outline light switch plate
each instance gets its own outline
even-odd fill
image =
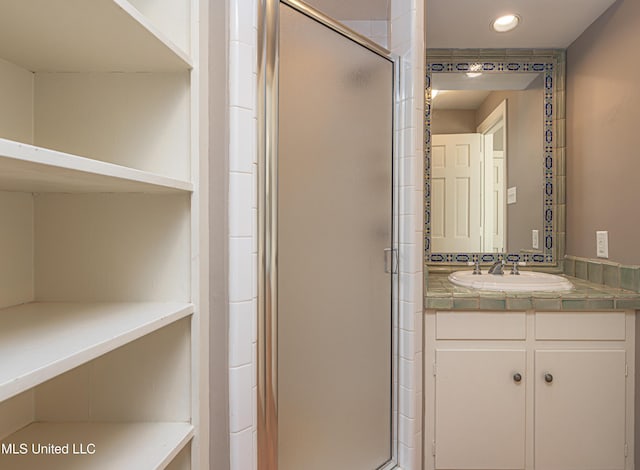
[[[596,234],[597,248],[596,253],[597,257],[602,258],[608,258],[608,231],[597,231]]]
[[[517,187],[513,186],[515,187],[508,188],[507,191],[507,204],[513,204],[517,202]]]
[[[539,249],[539,231],[537,230],[532,230],[532,248],[535,249]]]

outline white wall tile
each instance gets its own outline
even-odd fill
[[[256,360],[257,310],[256,294],[257,289],[257,119],[256,89],[257,85],[257,0],[229,0],[230,25],[229,64],[229,139],[229,187],[230,194],[229,207],[229,294],[230,300],[229,401],[231,461],[230,470],[253,470],[257,468],[255,364]]]
[[[415,384],[420,381],[416,377],[414,368],[415,364],[413,360],[406,359],[404,358],[400,358],[399,365],[399,382],[405,387],[409,389],[415,389]]]
[[[421,403],[419,403],[422,377],[421,357],[422,299],[422,192],[423,188],[422,173],[422,143],[423,135],[422,112],[424,92],[421,88],[424,44],[423,31],[423,17],[416,13],[422,10],[421,0],[391,0],[391,20],[389,42],[389,50],[402,57],[400,93],[401,102],[399,107],[400,117],[396,132],[400,162],[400,179],[402,191],[400,195],[400,212],[403,217],[401,224],[401,257],[402,263],[399,292],[402,308],[400,337],[399,346],[401,359],[400,363],[399,380],[401,387],[401,411],[416,418],[412,420],[401,414],[398,428],[400,465],[406,470],[419,470],[421,466],[421,442],[418,438],[421,424]]]
[[[231,1],[229,6],[230,14],[230,21],[229,28],[231,41],[239,41],[249,45],[254,44],[255,39],[253,3],[254,2],[246,1]]]
[[[415,358],[415,335],[413,331],[409,331],[400,329],[399,334],[399,349],[400,357],[405,359],[412,360]]]
[[[252,320],[252,331],[251,333],[252,343],[257,343],[257,332],[258,328],[257,313],[257,299],[255,298],[253,299],[252,300],[252,313],[253,311]]]
[[[256,153],[256,122],[250,109],[235,107],[229,108],[229,156],[229,169],[233,172],[238,172],[251,173],[253,170],[253,163]]]
[[[252,219],[253,213],[252,209],[253,179],[252,175],[248,173],[239,173],[231,172],[229,176],[229,235],[233,237],[251,237],[253,229]]]
[[[371,34],[374,36],[388,37],[388,30],[389,28],[387,20],[372,20],[371,23]]]
[[[399,326],[402,330],[412,332],[416,331],[415,324],[415,308],[413,302],[406,302],[400,301],[399,322]]]
[[[413,247],[415,228],[415,217],[414,212],[406,208],[409,207],[414,208],[415,206],[414,200],[415,190],[413,187],[402,189],[401,197],[406,197],[407,201],[411,201],[411,204],[405,203],[405,213],[399,216],[399,243],[406,244],[408,249]]]
[[[251,269],[252,277],[251,290],[252,288],[251,294],[251,298],[253,299],[257,298],[258,294],[258,257],[257,253],[251,253]]]
[[[415,273],[419,269],[418,258],[416,254],[416,245],[412,243],[402,243],[401,241],[399,249],[399,269],[401,273],[406,274]],[[415,232],[411,232],[414,239],[415,239]]]
[[[251,365],[253,357],[253,344],[250,336],[246,333],[252,329],[253,315],[253,301],[248,301],[244,302],[233,302],[229,304],[229,367],[238,367],[244,365]]]
[[[251,365],[240,366],[242,367],[231,368],[229,372],[229,403],[230,411],[229,415],[230,433],[236,433],[252,427],[254,421],[253,416],[253,409],[251,405],[252,397],[252,371],[253,369]]]
[[[391,20],[395,19],[404,14],[410,12],[411,8],[411,0],[391,0],[390,16]],[[397,39],[392,34],[394,44],[397,43]]]
[[[396,18],[392,19],[391,24],[391,32],[396,50],[400,50],[404,54],[410,48],[412,36],[412,22],[413,16],[409,10]]]
[[[404,147],[405,153],[402,157],[409,157],[416,156],[415,141],[416,129],[413,127],[405,127],[401,132],[402,137],[404,141],[405,145]],[[422,133],[419,134],[422,135]]]
[[[415,186],[405,186],[401,188],[400,197],[400,215],[411,216],[416,212],[415,199],[415,193],[416,189]],[[413,232],[413,227],[411,227],[401,225],[401,228],[408,232]],[[412,240],[406,239],[401,240],[406,243],[410,242]]]
[[[231,41],[229,47],[229,105],[250,109],[254,109],[256,90],[254,85],[255,81],[253,70],[253,63],[254,57],[253,46],[241,42]]]
[[[417,434],[414,427],[416,420],[407,417],[401,414],[399,418],[399,428],[398,433],[399,441],[406,445],[408,447],[415,447],[416,443],[416,436]],[[404,466],[401,461],[400,463],[403,468],[412,468]]]
[[[372,27],[372,22],[364,20],[345,20],[341,22],[358,33],[366,37],[370,38],[373,32]]]
[[[410,448],[403,444],[400,444],[399,449],[399,462],[402,467],[407,469],[420,468],[416,465],[415,456],[416,453],[414,448]]]
[[[399,386],[399,410],[401,415],[409,418],[416,419],[416,393],[414,390],[403,388],[405,387]]]
[[[241,238],[232,237],[229,241],[229,298],[230,302],[240,302],[252,300],[253,283],[252,256],[251,251],[252,241],[249,237]]]
[[[253,470],[253,456],[251,450],[253,447],[253,429],[249,428],[241,432],[235,433],[231,433],[229,445],[230,445],[230,467],[235,470]]]

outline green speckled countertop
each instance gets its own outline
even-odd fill
[[[574,290],[567,292],[508,292],[479,290],[455,286],[447,279],[448,273],[429,273],[427,288],[425,295],[425,309],[454,310],[544,310],[548,311],[565,310],[571,311],[618,310],[640,310],[640,294],[633,291],[615,288],[564,275],[575,286]]]

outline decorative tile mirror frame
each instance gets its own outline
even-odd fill
[[[445,49],[428,49],[426,57],[427,70],[426,75],[424,137],[425,141],[424,210],[425,263],[434,266],[469,264],[476,261],[487,264],[502,260],[512,263],[521,262],[536,266],[560,266],[564,256],[565,238],[565,52],[561,50]],[[540,137],[543,141],[543,166],[540,170],[543,193],[541,208],[543,212],[543,233],[540,237],[541,252],[459,252],[443,253],[431,251],[431,208],[432,144],[431,140],[432,96],[432,73],[466,73],[472,68],[487,74],[503,74],[529,72],[543,73],[543,107],[540,111],[544,119],[543,133]]]

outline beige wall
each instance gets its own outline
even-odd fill
[[[432,110],[431,123],[431,135],[444,134],[476,133],[475,110]]]
[[[640,134],[638,126],[640,114],[640,63],[635,56],[640,46],[640,3],[636,0],[619,0],[567,49],[567,255],[595,258],[595,230],[609,230],[609,259],[625,264],[640,264],[640,225],[638,217],[640,162],[637,139]],[[636,392],[635,466],[640,469],[640,395]],[[636,391],[640,385],[640,375],[636,374]],[[635,356],[640,361],[640,347]],[[636,333],[640,334],[639,321]]]
[[[543,105],[542,78],[535,80],[526,91],[495,91],[489,94],[476,112],[476,121],[478,126],[503,100],[507,100],[507,187],[517,187],[517,202],[507,206],[507,248],[510,253],[532,248],[531,235],[533,229],[539,230],[540,240],[543,240],[544,229],[543,224],[543,136]]]
[[[640,133],[640,62],[636,58],[640,45],[640,2],[636,0],[619,0],[567,49],[567,255],[596,258],[595,230],[609,230],[609,256],[611,260],[625,264],[640,264],[640,225],[638,218],[640,164],[638,140]]]

